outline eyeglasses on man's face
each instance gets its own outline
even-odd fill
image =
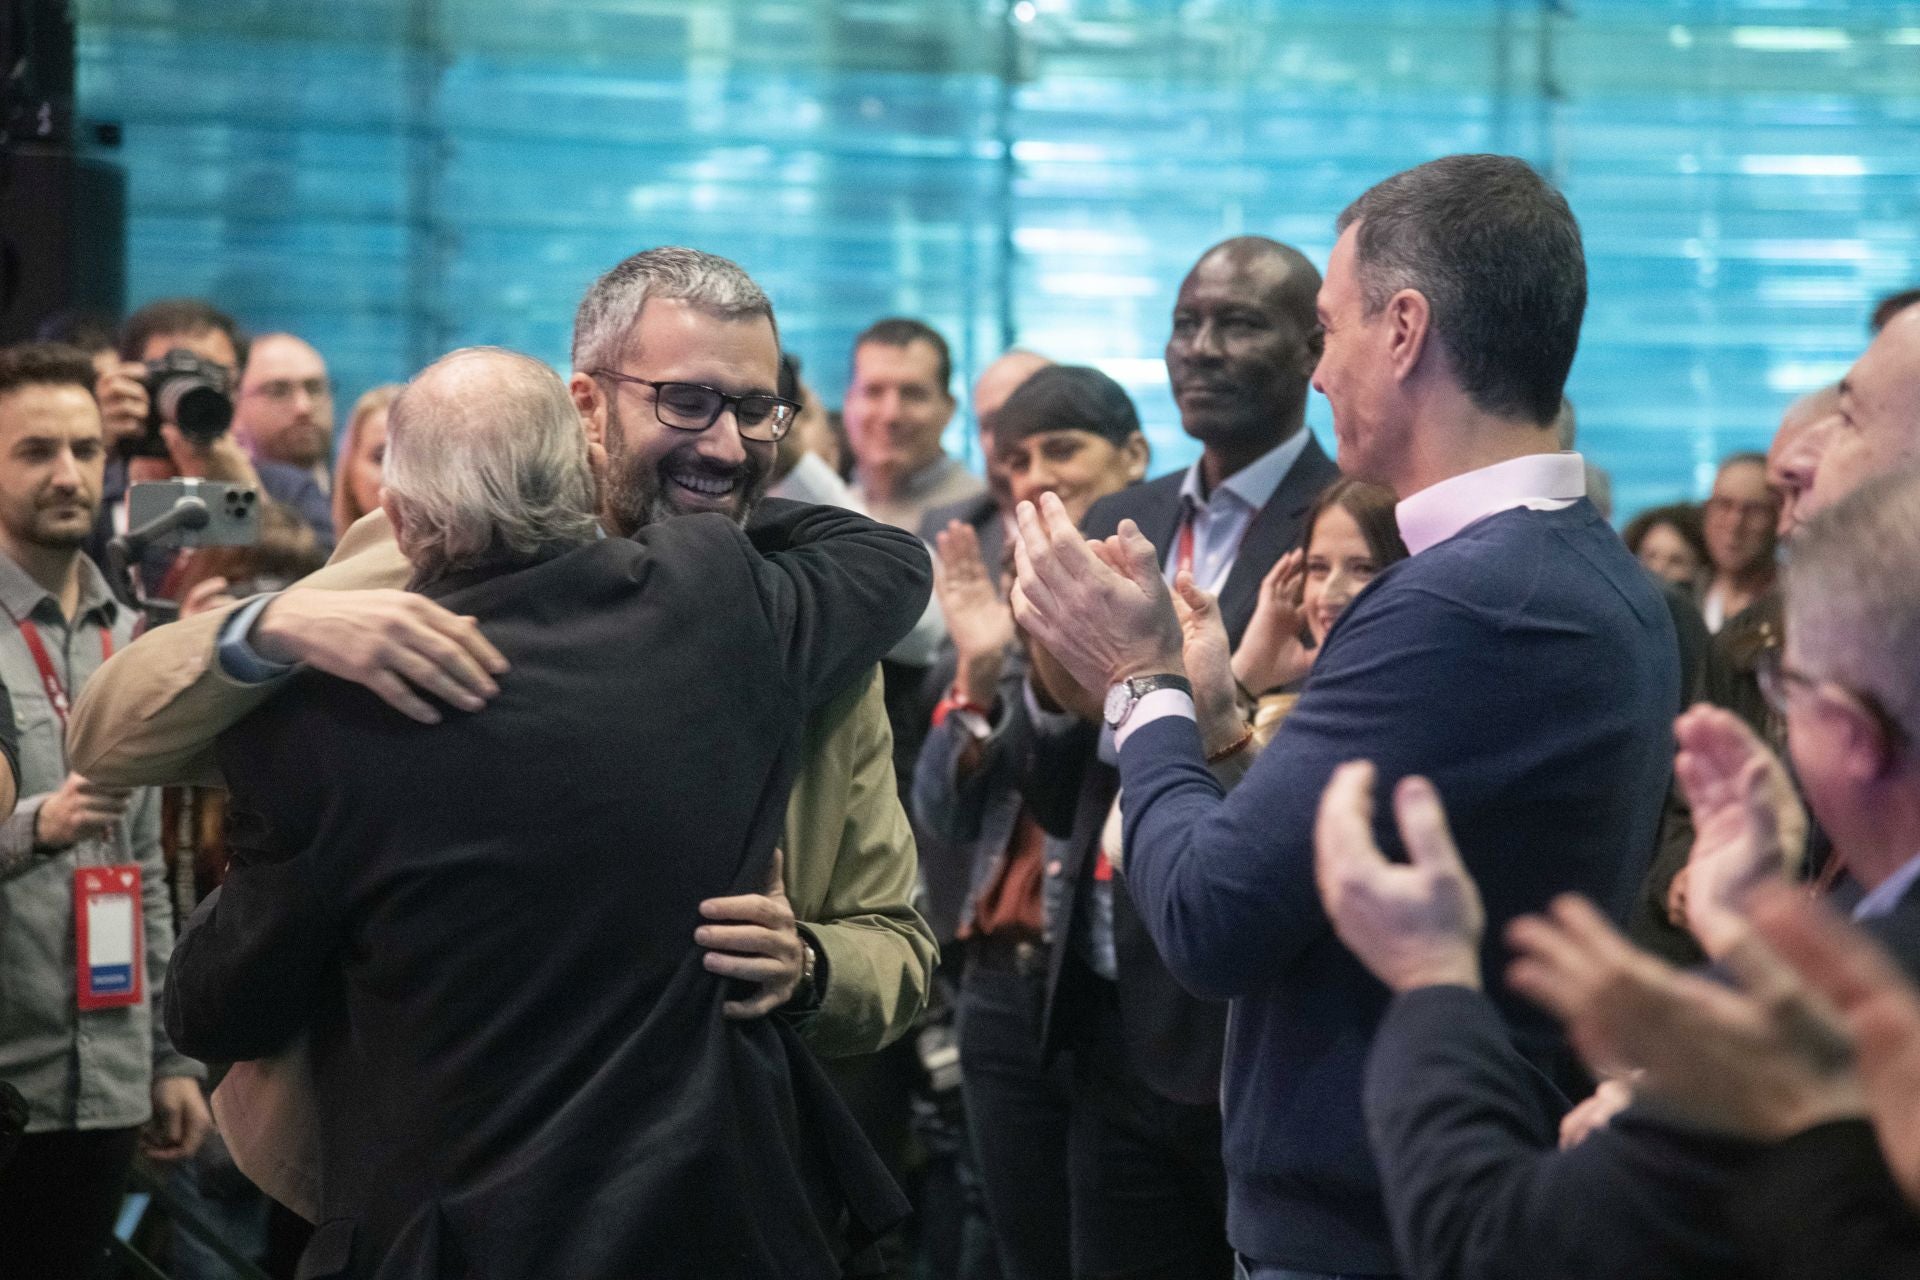
[[[787,433],[801,408],[798,403],[761,392],[735,396],[704,384],[652,380],[605,369],[591,370],[593,376],[649,387],[654,391],[655,416],[660,423],[673,429],[696,432],[710,428],[727,409],[732,408],[742,438],[775,443]]]
[[[1771,523],[1776,517],[1780,501],[1776,496],[1763,500],[1745,500],[1723,495],[1717,495],[1707,498],[1703,510],[1706,515],[1719,518]]]
[[[304,379],[278,379],[266,381],[247,389],[245,394],[258,396],[272,402],[290,402],[297,393],[303,392],[311,399],[317,401],[331,396],[331,385],[328,379],[321,377]]]
[[[1763,651],[1758,657],[1754,669],[1762,696],[1771,710],[1783,720],[1787,717],[1790,698],[1795,687],[1810,692],[1824,685],[1833,687],[1855,702],[1875,721],[1889,744],[1896,749],[1905,745],[1908,737],[1900,724],[1872,694],[1850,688],[1835,681],[1801,671],[1785,663],[1782,649],[1776,646]]]

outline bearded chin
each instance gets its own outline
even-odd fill
[[[625,536],[630,536],[650,524],[687,514],[674,506],[670,497],[670,484],[661,473],[661,464],[650,466],[635,462],[624,453],[608,457],[610,477],[604,503],[604,514],[610,527]],[[768,486],[770,473],[763,469],[755,475],[741,497],[733,517],[736,523],[744,527]]]
[[[607,456],[607,476],[602,503],[602,519],[609,530],[629,537],[648,525],[686,513],[676,508],[670,499],[671,485],[662,472],[671,454],[651,466],[632,456],[626,446],[626,434],[616,406],[609,402],[606,440]],[[748,484],[743,491],[733,518],[743,528],[771,482],[771,466],[755,467],[751,456],[747,464]]]
[[[26,531],[22,540],[32,545],[50,550],[69,551],[83,548],[91,534],[91,521],[84,527],[70,525],[49,527],[46,523],[36,518]]]

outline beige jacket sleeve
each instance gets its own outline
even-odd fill
[[[114,656],[88,681],[70,719],[68,745],[71,768],[93,781],[110,785],[221,784],[214,750],[215,738],[262,703],[278,684],[246,685],[225,676],[214,657],[219,633],[239,604],[156,628]],[[328,565],[301,580],[299,585],[337,590],[404,587],[410,572],[383,513],[376,512],[355,523],[339,543]]]
[[[926,1004],[938,948],[931,930],[913,904],[918,884],[917,849],[895,784],[891,735],[878,668],[867,680],[815,715],[808,727],[804,759],[791,796],[786,825],[789,896],[797,918],[817,940],[827,960],[827,980],[819,1010],[797,1018],[799,1029],[817,1053],[832,1057],[874,1052],[902,1036],[913,1024]]]

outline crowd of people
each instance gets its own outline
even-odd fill
[[[942,449],[957,408],[948,344],[924,321],[891,316],[859,333],[837,413],[809,389],[766,296],[736,264],[692,248],[644,250],[595,280],[576,312],[569,374],[503,348],[468,347],[360,398],[338,432],[323,357],[293,334],[252,337],[208,302],[163,300],[111,327],[58,318],[44,340],[0,352],[0,673],[0,809],[0,1275],[97,1277],[133,1165],[165,1190],[168,1275],[228,1275],[228,1255],[299,1276],[1155,1278],[1870,1277],[1920,1274],[1920,587],[1920,291],[1886,299],[1848,375],[1790,405],[1768,451],[1727,456],[1704,503],[1657,506],[1613,529],[1563,391],[1586,309],[1587,267],[1574,211],[1524,162],[1485,154],[1435,159],[1358,194],[1325,265],[1260,235],[1211,246],[1179,284],[1164,354],[1175,403],[1199,460],[1155,479],[1135,405],[1105,372],[1015,348],[982,369],[971,393],[984,476]],[[256,546],[151,550],[118,582],[106,546],[128,528],[132,486],[176,477],[228,481],[265,499]],[[187,423],[166,371],[190,370],[231,402],[230,430]],[[1306,426],[1311,390],[1332,406],[1331,441]]]

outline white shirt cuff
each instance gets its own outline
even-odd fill
[[[1177,716],[1192,720],[1197,720],[1194,704],[1190,695],[1183,690],[1172,688],[1161,688],[1148,693],[1138,701],[1129,717],[1113,735],[1116,753],[1123,748],[1129,737],[1141,727],[1156,720]]]

